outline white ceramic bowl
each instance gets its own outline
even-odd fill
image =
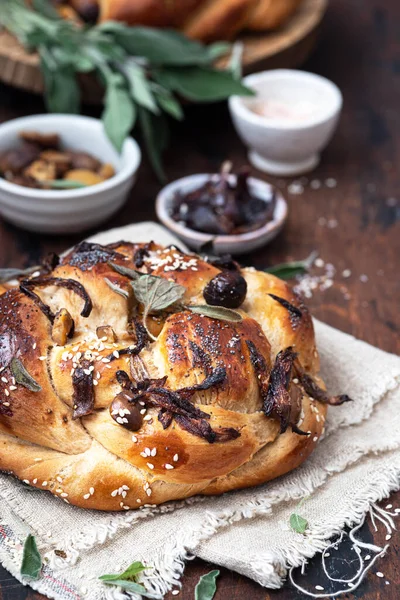
[[[287,176],[296,175],[310,171],[319,163],[321,150],[326,146],[333,134],[338,121],[342,105],[342,96],[338,87],[326,78],[310,73],[297,70],[280,69],[257,73],[244,78],[242,82],[256,92],[256,97],[242,97],[234,96],[229,99],[229,106],[234,125],[240,137],[249,150],[249,161],[260,170],[274,175]],[[256,114],[252,108],[262,101],[269,103],[275,110],[267,116]],[[278,112],[279,106],[286,110],[286,117]]]
[[[141,154],[137,143],[130,137],[125,142],[120,156],[105,135],[101,121],[96,119],[82,116],[59,114],[46,114],[15,119],[0,125],[0,153],[18,145],[18,133],[26,129],[43,133],[54,132],[60,135],[62,144],[66,149],[88,152],[104,163],[108,162],[114,166],[116,174],[108,180],[95,185],[82,188],[65,190],[42,190],[27,188],[7,181],[0,177],[0,212],[4,218],[16,225],[31,231],[47,233],[67,233],[84,231],[105,221],[123,205],[135,180],[141,159]]]
[[[186,193],[198,188],[214,175],[210,174],[196,174],[179,179],[165,186],[158,195],[156,201],[156,212],[160,221],[191,248],[198,251],[203,245],[212,240],[214,252],[218,254],[228,253],[234,255],[250,252],[263,246],[276,237],[282,228],[287,217],[288,208],[285,200],[279,191],[275,190],[277,197],[273,220],[256,230],[251,232],[233,235],[214,235],[193,230],[175,221],[171,216],[171,210],[174,198],[178,192]],[[264,181],[250,177],[249,186],[254,195],[266,201],[270,199],[273,192],[272,186]],[[235,175],[229,175],[231,182],[235,182]]]

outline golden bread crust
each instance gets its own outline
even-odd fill
[[[222,270],[197,256],[183,254],[174,247],[165,249],[154,244],[133,244],[122,242],[104,247],[83,243],[68,254],[52,272],[44,274],[0,295],[0,468],[77,506],[103,510],[127,510],[199,494],[214,494],[262,483],[294,469],[308,457],[323,433],[326,405],[310,397],[293,372],[286,386],[291,398],[290,416],[285,424],[280,406],[267,410],[277,354],[293,349],[302,368],[312,377],[318,376],[319,364],[311,318],[306,308],[286,283],[268,274],[249,269],[240,270],[247,283],[247,296],[237,311],[243,319],[237,323],[190,312],[185,305],[204,305],[203,289]],[[176,305],[146,319],[155,341],[149,340],[136,352],[140,343],[137,322],[143,322],[143,306],[135,300],[128,277],[117,272],[110,263],[166,279],[186,287],[181,306]],[[135,382],[136,406],[143,412],[142,423],[136,430],[129,429],[109,407],[121,392],[130,393]],[[52,321],[61,309],[67,310],[75,326],[65,344],[57,345],[53,339]],[[42,390],[34,391],[15,380],[9,358],[16,358]],[[85,411],[80,404],[77,382],[79,372],[85,385],[90,380],[91,407]],[[97,328],[106,326],[113,338],[96,336]],[[128,298],[115,291],[115,286],[130,293]],[[203,383],[217,374],[220,378],[202,387]],[[295,432],[296,427],[309,434]]]
[[[241,30],[266,30],[278,28],[288,19],[297,8],[302,0],[140,0],[134,2],[130,0],[99,0],[100,13],[98,18],[102,22],[109,20],[121,21],[131,25],[143,25],[155,27],[173,27],[181,29],[185,34],[192,38],[207,42],[225,39],[233,39]],[[83,14],[87,0],[75,0],[75,8],[81,1]]]

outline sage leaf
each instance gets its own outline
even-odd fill
[[[230,72],[208,68],[198,67],[171,68],[155,71],[154,75],[158,83],[169,90],[177,92],[185,98],[194,101],[203,102],[207,102],[223,100],[233,95],[249,96],[254,95],[254,91],[244,86],[240,81],[236,80]]]
[[[144,597],[149,598],[155,598],[155,596],[147,592],[144,586],[136,582],[136,576],[147,568],[140,562],[136,561],[129,566],[122,574],[108,574],[98,577],[104,584],[118,586],[127,591],[139,594]]]
[[[118,152],[121,152],[125,139],[130,132],[136,120],[136,108],[125,86],[123,78],[118,74],[113,73],[107,77],[106,84],[105,107],[101,118],[103,123],[106,134]]]
[[[162,145],[156,131],[155,123],[150,112],[142,107],[138,107],[138,115],[139,123],[143,139],[151,165],[159,181],[162,183],[166,183],[166,176],[162,164]]]
[[[156,312],[164,310],[176,302],[181,300],[186,291],[185,287],[163,278],[146,274],[135,281],[130,282],[137,300],[144,305],[144,313],[147,315],[152,312]]]
[[[137,271],[128,267],[123,266],[116,263],[109,262],[108,264],[114,271],[133,280],[139,279],[140,277],[144,275],[144,274]]]
[[[76,189],[86,187],[86,185],[80,182],[72,180],[66,180],[61,179],[59,180],[47,180],[42,182],[43,185],[48,186],[49,186],[54,189]]]
[[[35,381],[25,368],[21,362],[18,358],[14,357],[11,361],[10,366],[11,371],[14,378],[15,378],[15,382],[33,392],[40,392],[42,389],[40,385]]]
[[[127,299],[129,299],[129,291],[125,290],[116,284],[115,284],[108,279],[109,278],[104,278],[107,285],[116,293],[122,296]]]
[[[195,600],[213,600],[217,588],[216,584],[216,580],[220,573],[220,570],[213,570],[207,574],[200,577],[199,581],[196,586],[195,591]]]
[[[141,106],[156,114],[160,112],[152,92],[151,87],[147,79],[144,69],[134,62],[130,62],[123,66],[123,71],[129,84],[130,93],[134,101]]]
[[[45,87],[45,98],[47,107],[50,112],[63,113],[71,113],[75,114],[79,113],[80,105],[80,89],[73,68],[68,65],[62,66],[58,64],[47,48],[41,46],[39,49],[41,69],[43,76]]]
[[[153,91],[158,103],[162,110],[177,120],[183,120],[184,114],[182,107],[179,103],[169,91],[155,84]]]
[[[45,16],[51,19],[59,19],[59,15],[55,8],[53,7],[51,3],[46,0],[32,0],[32,5],[35,10]]]
[[[42,566],[42,560],[39,552],[37,548],[35,537],[29,534],[26,539],[24,543],[22,563],[21,565],[20,572],[21,575],[33,579],[38,579]]]
[[[294,279],[297,275],[301,275],[307,273],[313,264],[318,254],[316,251],[313,251],[305,260],[295,261],[279,264],[262,270],[268,273],[272,274],[284,280]]]
[[[29,267],[25,269],[9,268],[0,269],[0,283],[7,282],[18,278],[24,276],[29,275],[36,271],[40,269],[40,266],[32,266],[34,267]]]
[[[232,46],[231,43],[222,41],[220,42],[216,42],[208,46],[208,55],[211,61],[212,62],[228,53]]]
[[[192,65],[205,65],[210,63],[212,59],[210,52],[207,47],[193,40],[174,30],[152,28],[150,27],[129,27],[121,23],[111,22],[106,22],[99,26],[100,31],[112,34],[116,42],[130,55],[144,57],[151,63],[155,65],[175,66]]]
[[[135,561],[121,574],[104,575],[99,577],[100,580],[105,581],[111,581],[127,579],[133,579],[147,568],[139,561]]]
[[[185,307],[193,313],[202,315],[211,318],[231,322],[240,322],[243,320],[241,314],[231,309],[220,306],[204,305],[190,305]]]
[[[302,534],[304,534],[308,526],[308,522],[305,518],[301,516],[296,513],[292,513],[289,520],[290,526],[295,532]]]

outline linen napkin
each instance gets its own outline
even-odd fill
[[[331,393],[348,392],[355,401],[329,411],[325,436],[309,459],[296,471],[259,487],[208,498],[197,497],[156,507],[150,506],[126,513],[103,513],[71,507],[45,492],[30,491],[8,475],[0,475],[0,562],[18,579],[24,540],[29,532],[34,535],[45,562],[39,581],[22,581],[51,598],[59,600],[123,600],[139,597],[101,583],[98,578],[101,574],[121,572],[134,560],[140,560],[153,568],[146,571],[141,581],[149,591],[161,597],[173,587],[177,587],[187,559],[196,556],[239,572],[267,587],[278,588],[283,584],[288,570],[327,547],[331,537],[348,525],[359,523],[373,503],[385,497],[400,486],[400,359],[314,320],[323,376]],[[149,222],[108,231],[92,237],[91,241],[106,243],[119,240],[146,241],[153,239],[162,244],[179,243],[165,228]],[[294,532],[287,524],[300,498],[310,496],[301,511],[310,525],[305,535]]]

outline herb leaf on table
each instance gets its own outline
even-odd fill
[[[174,30],[145,27],[130,27],[124,24],[111,21],[89,27],[60,17],[49,0],[35,0],[31,8],[21,0],[5,3],[0,14],[0,24],[10,31],[28,50],[38,52],[44,80],[46,104],[50,112],[78,113],[80,109],[80,86],[77,78],[80,73],[93,73],[105,88],[103,120],[105,132],[117,150],[121,151],[125,139],[137,120],[142,134],[144,144],[157,177],[161,180],[165,179],[162,163],[162,155],[168,137],[166,115],[179,120],[184,117],[180,97],[193,101],[210,102],[223,100],[232,95],[253,95],[253,91],[244,86],[230,71],[217,69],[212,65],[215,59],[228,51],[230,45],[223,41],[207,46],[188,38]]]
[[[152,598],[156,597],[147,592],[143,585],[136,582],[137,576],[147,568],[140,561],[134,561],[122,574],[106,574],[98,578],[106,584],[118,586],[127,591],[139,594],[144,597],[148,598]]]
[[[302,275],[308,272],[318,255],[317,251],[313,251],[306,259],[298,261],[294,261],[280,264],[269,267],[264,269],[264,272],[274,275],[279,278],[285,280],[293,279],[298,275]]]
[[[42,566],[42,560],[39,552],[37,547],[35,537],[29,534],[26,539],[24,543],[23,554],[22,562],[20,570],[21,575],[33,579],[38,579]]]
[[[213,600],[217,588],[216,584],[216,580],[220,573],[220,570],[213,570],[207,574],[202,576],[196,586],[195,591],[195,600]]]

